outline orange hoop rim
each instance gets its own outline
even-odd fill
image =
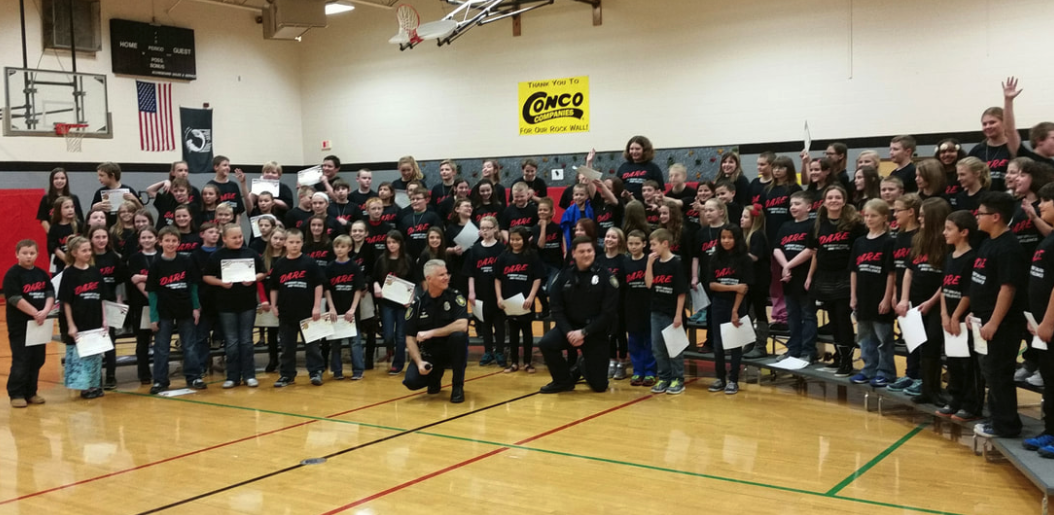
[[[83,129],[88,127],[88,124],[83,124],[79,123],[75,124],[63,123],[55,123],[55,129],[56,135],[66,135],[73,129]]]

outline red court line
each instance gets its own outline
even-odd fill
[[[319,420],[310,420],[301,423],[229,441],[164,459],[90,478],[32,493],[6,500],[0,501],[0,505],[6,504],[89,483],[162,464],[224,447],[256,438],[319,422]],[[369,408],[378,406],[416,396],[423,395],[424,392],[394,398],[324,417],[328,419]],[[499,371],[464,380],[468,382],[502,373]]]
[[[486,453],[411,480],[337,508],[326,512],[322,515],[332,515],[377,499],[435,477],[468,465],[510,449],[509,447],[502,447]],[[513,445],[522,445],[544,437],[564,430],[643,401],[653,397],[659,394],[649,394],[637,399],[624,403],[533,436],[517,442]],[[687,382],[693,382],[698,379],[694,379]]]

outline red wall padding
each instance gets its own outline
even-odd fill
[[[41,199],[46,192],[42,189],[0,189],[0,222],[3,226],[0,230],[0,274],[4,273],[17,262],[15,255],[15,246],[19,240],[31,239],[37,242],[39,251],[37,265],[45,271],[49,270],[46,235],[36,216],[37,210]]]

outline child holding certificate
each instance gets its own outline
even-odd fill
[[[335,257],[334,261],[330,262],[325,271],[327,280],[325,294],[331,320],[335,322],[340,318],[353,325],[356,321],[355,314],[365,286],[365,275],[361,267],[351,258],[350,253],[353,243],[351,237],[341,234],[335,240],[333,246]],[[330,366],[334,379],[340,380],[344,379],[341,358],[341,350],[346,343],[350,346],[352,361],[352,380],[362,380],[365,367],[361,335],[357,333],[353,338],[339,338],[331,343]]]
[[[302,253],[305,237],[300,230],[291,228],[287,231],[285,245],[286,255],[275,263],[269,278],[271,308],[279,320],[279,333],[282,346],[280,361],[280,378],[273,384],[278,389],[295,383],[297,342],[300,332],[300,321],[309,318],[317,322],[321,317],[320,307],[325,277],[315,260]],[[316,386],[322,385],[322,375],[325,363],[316,340],[305,344],[306,361],[311,383]]]
[[[236,387],[241,381],[250,387],[257,387],[252,336],[256,315],[257,300],[256,295],[256,283],[266,278],[263,260],[256,251],[243,246],[244,240],[241,227],[235,224],[229,224],[222,227],[223,247],[212,254],[206,263],[203,275],[203,281],[214,287],[214,297],[220,327],[225,336],[226,379],[222,386],[226,389]]]
[[[67,261],[68,267],[64,270],[58,298],[62,304],[63,314],[60,318],[60,331],[67,346],[64,370],[64,383],[67,388],[81,391],[81,398],[92,399],[103,396],[101,371],[102,365],[102,354],[81,357],[75,344],[80,331],[102,329],[106,327],[102,303],[104,290],[107,288],[102,276],[92,264],[93,251],[89,238],[79,237],[72,237],[68,243]]]
[[[27,324],[43,325],[54,304],[55,293],[47,273],[34,265],[38,252],[37,244],[32,240],[22,240],[16,244],[17,264],[11,267],[4,276],[3,285],[8,333],[12,356],[11,368],[7,383],[7,389],[12,408],[23,408],[30,404],[43,404],[46,400],[37,394],[38,374],[46,359],[46,345],[26,345]]]
[[[714,296],[711,308],[713,315],[714,347],[716,380],[709,388],[709,392],[719,392],[723,390],[726,395],[735,395],[739,389],[738,384],[742,346],[731,349],[731,365],[726,377],[724,340],[720,326],[729,322],[738,328],[742,323],[741,318],[746,316],[749,310],[748,293],[754,281],[754,264],[750,258],[746,242],[742,230],[739,226],[728,224],[720,232],[718,245],[708,271],[707,281]]]

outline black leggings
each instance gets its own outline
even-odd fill
[[[628,359],[628,344],[626,324],[625,311],[624,306],[620,303],[617,327],[610,338],[610,359],[615,360],[624,360]]]
[[[835,344],[840,352],[848,352],[851,356],[854,343],[854,336],[849,299],[824,300],[824,305],[829,317]]]
[[[520,336],[523,335],[523,362],[525,366],[531,363],[533,352],[533,325],[534,315],[532,313],[520,316],[511,316],[506,318],[509,328],[509,350],[510,354],[509,365],[516,365],[519,361]]]
[[[482,337],[485,352],[491,353],[492,352],[503,353],[505,345],[505,321],[506,317],[503,311],[497,308],[496,300],[486,299],[480,299],[484,304],[483,315],[484,321],[480,322],[477,318],[477,329]]]

